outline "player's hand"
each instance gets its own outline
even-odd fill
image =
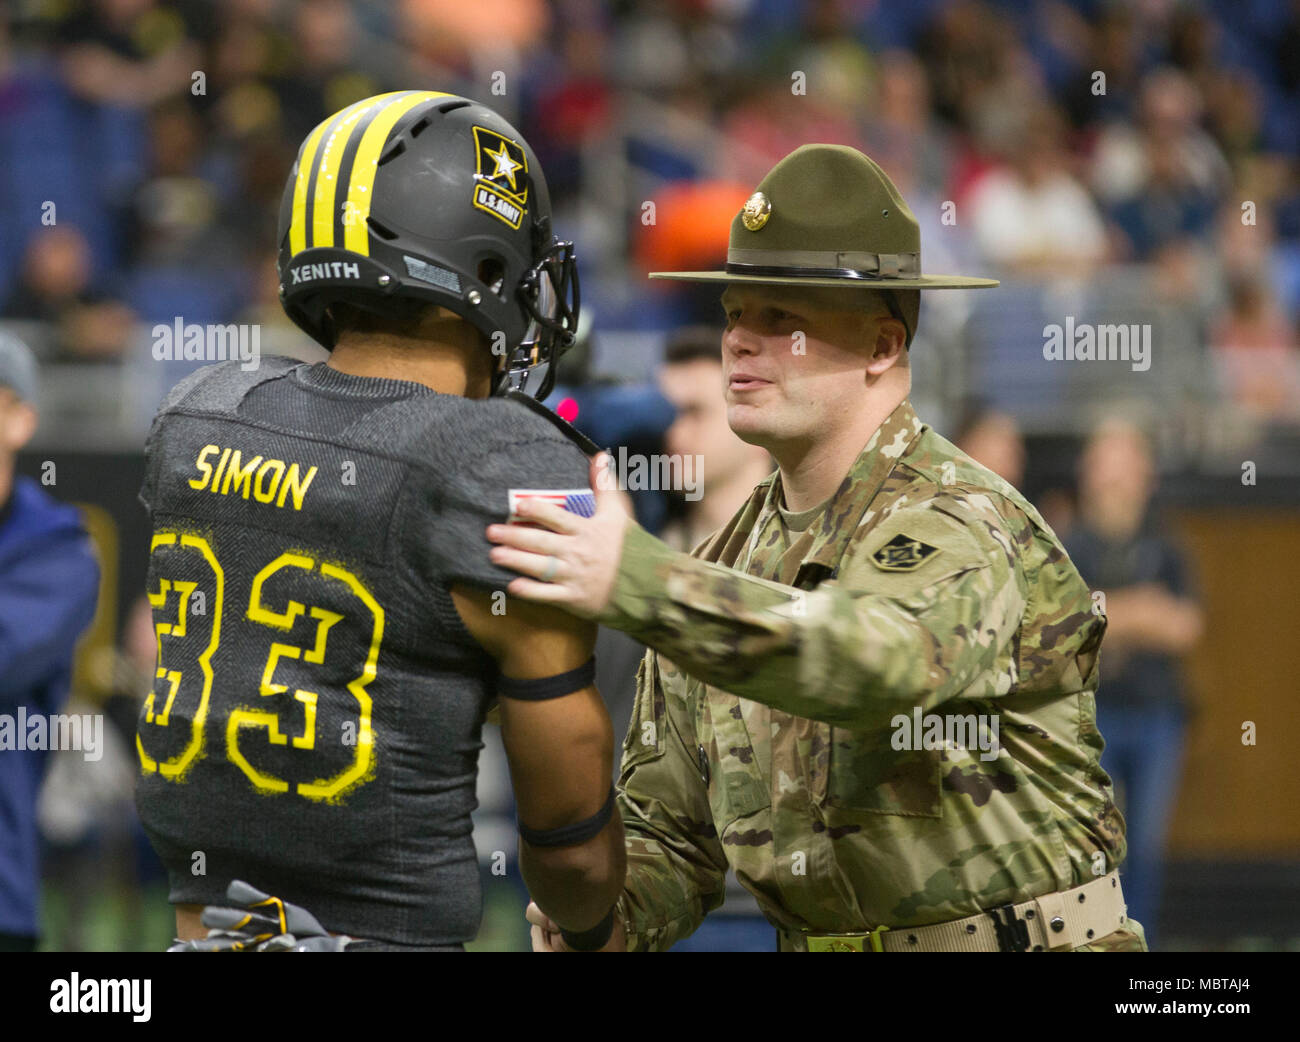
[[[534,903],[529,903],[526,912],[526,918],[531,925],[532,951],[537,952],[574,952],[564,941],[559,926],[552,920]],[[604,952],[626,952],[626,934],[621,920],[616,914],[613,931],[608,943],[597,951]]]
[[[168,952],[309,952],[344,951],[351,938],[331,935],[309,911],[264,893],[244,882],[235,879],[228,887],[226,896],[232,907],[206,906],[201,916],[201,923],[210,929],[205,939],[178,942],[169,948]]]
[[[590,479],[596,506],[593,516],[587,519],[539,499],[526,499],[514,508],[530,524],[496,524],[486,527],[487,539],[496,544],[490,552],[491,560],[526,577],[513,580],[506,589],[510,595],[527,600],[558,605],[577,617],[594,618],[609,604],[618,571],[625,528],[632,511],[628,497],[617,488],[609,455],[601,452],[591,463]],[[549,581],[542,579],[551,570]]]
[[[526,910],[526,919],[531,924],[530,933],[533,952],[566,952],[571,950],[563,943],[558,924],[545,915],[535,903],[530,902]]]

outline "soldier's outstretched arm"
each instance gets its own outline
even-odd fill
[[[596,627],[557,610],[519,602],[508,602],[506,614],[493,614],[490,595],[463,587],[452,587],[453,600],[468,630],[500,664],[500,724],[516,799],[521,838],[519,857],[522,875],[536,904],[566,930],[579,934],[604,927],[623,886],[625,871],[623,830],[609,781],[612,768],[613,733],[607,710],[595,685],[591,665]],[[600,948],[589,936],[578,943]]]
[[[635,707],[625,742],[617,796],[626,834],[628,871],[617,913],[626,932],[628,950],[664,951],[696,930],[706,915],[724,902],[727,860],[715,828],[706,787],[701,776],[694,738],[693,714],[676,699],[667,699],[659,674],[664,665],[653,652],[648,653],[639,671]]]
[[[639,669],[636,704],[624,745],[618,800],[626,834],[627,880],[616,910],[615,934],[605,951],[664,951],[696,930],[706,915],[723,903],[727,862],[714,826],[705,785],[700,775],[690,713],[677,703],[669,705],[660,678],[658,657],[651,651]],[[535,951],[568,951],[548,917],[531,905],[528,911]]]
[[[1019,547],[994,510],[945,494],[895,511],[847,549],[835,579],[806,592],[673,551],[626,516],[614,492],[601,487],[602,458],[591,465],[597,508],[592,518],[579,518],[544,503],[529,505],[527,518],[548,531],[493,524],[486,529],[493,563],[521,573],[507,588],[512,595],[558,606],[630,634],[660,652],[694,676],[730,692],[800,716],[864,731],[884,726],[899,712],[929,708],[965,691],[993,663],[1021,622],[1029,586],[1018,562]],[[1034,606],[1056,639],[1080,643],[1079,664],[1089,666],[1104,626],[1066,556],[1042,565],[1070,570],[1059,585],[1070,592],[1068,604]],[[1003,685],[991,682],[981,697],[995,697],[1011,687],[1006,677]]]
[[[611,602],[598,618],[657,649],[693,676],[738,695],[801,716],[861,731],[886,726],[897,713],[930,708],[962,692],[992,665],[1019,625],[1026,607],[1026,582],[1014,564],[1014,552],[993,537],[981,523],[968,524],[944,511],[922,505],[896,512],[873,533],[868,547],[851,548],[836,579],[807,592],[750,576],[675,552],[630,522]],[[913,570],[883,571],[870,551],[896,531],[922,541],[935,550]],[[1058,626],[1062,636],[1103,626],[1086,600],[1060,607]],[[992,682],[983,697],[1003,694]]]

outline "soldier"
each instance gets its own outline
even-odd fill
[[[730,521],[691,556],[672,551],[630,521],[603,479],[594,516],[579,519],[543,504],[527,504],[526,516],[546,529],[488,526],[493,561],[522,573],[508,591],[622,629],[652,647],[640,669],[636,710],[624,744],[619,803],[627,835],[628,873],[608,950],[664,950],[692,932],[721,899],[728,865],[778,929],[781,950],[1146,950],[1141,925],[1127,918],[1116,870],[1125,853],[1124,826],[1102,768],[1094,698],[1105,619],[1052,531],[1019,492],[924,425],[909,403],[908,348],[916,330],[920,289],[995,287],[992,280],[921,274],[918,224],[890,180],[870,158],[843,146],[810,145],[774,166],[733,222],[725,271],[658,274],[663,277],[723,283],[727,327],[721,343],[729,424],[742,438],[769,450],[779,467]],[[533,906],[535,949],[565,950],[553,924]]]

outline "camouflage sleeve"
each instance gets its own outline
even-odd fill
[[[738,695],[796,715],[858,730],[886,727],[895,714],[920,706],[924,711],[970,689],[1012,640],[1026,608],[1026,585],[1008,534],[989,526],[925,504],[896,511],[847,549],[837,578],[805,592],[676,553],[640,528],[629,525],[613,599],[598,621],[626,632],[667,656],[693,677]],[[885,547],[902,537],[930,549],[918,566],[893,570]],[[995,697],[1010,688],[991,679],[981,697]]]
[[[638,671],[636,704],[625,741],[618,791],[618,800],[626,835],[627,878],[619,906],[630,951],[663,951],[695,931],[706,915],[724,902],[727,861],[713,825],[707,795],[689,737],[694,732],[686,706],[667,706],[659,670],[674,668],[650,651]]]

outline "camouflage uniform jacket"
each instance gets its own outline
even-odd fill
[[[1096,660],[1106,621],[1050,527],[1016,490],[922,424],[906,400],[878,428],[821,514],[802,532],[788,533],[781,523],[779,473],[759,485],[736,517],[690,556],[674,552],[636,526],[629,527],[612,602],[601,619],[651,646],[639,670],[637,702],[624,746],[618,796],[628,836],[628,879],[620,904],[631,949],[663,950],[690,933],[722,899],[726,867],[755,895],[767,918],[782,929],[839,932],[937,923],[1079,885],[1114,869],[1125,853],[1124,826],[1099,761],[1103,743],[1095,725]],[[998,742],[934,748],[897,748],[895,737],[921,714],[997,716]]]

